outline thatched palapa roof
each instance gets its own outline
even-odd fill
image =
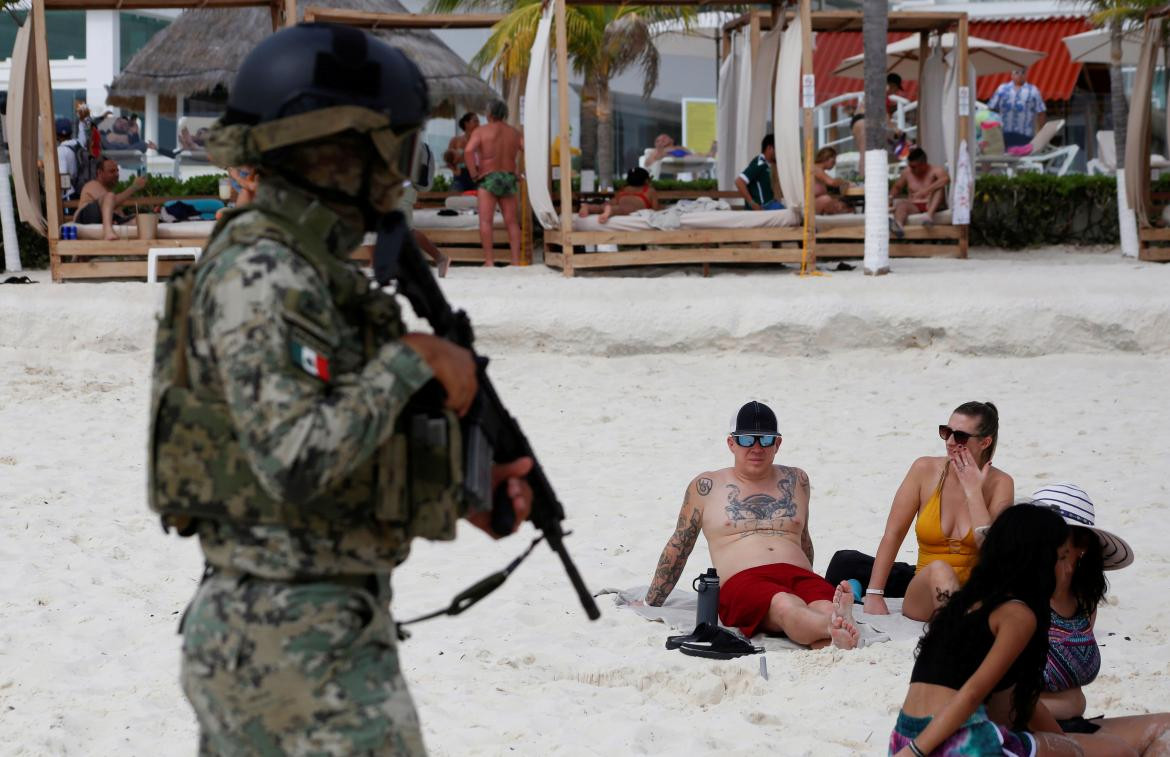
[[[244,58],[272,29],[269,9],[263,8],[214,9],[187,9],[170,25],[156,34],[130,61],[109,87],[109,103],[140,110],[145,94],[160,95],[160,112],[173,114],[175,98],[229,89]],[[463,60],[431,31],[420,29],[375,30],[375,35],[401,50],[416,63],[427,80],[433,116],[451,116],[458,110],[486,111],[488,104],[499,96]],[[302,18],[304,6],[340,8],[372,12],[409,13],[397,0],[314,0],[298,3],[298,13]]]

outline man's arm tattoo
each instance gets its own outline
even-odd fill
[[[696,488],[699,494],[705,496],[709,494],[713,485],[712,479],[704,477],[697,482]]]
[[[686,564],[687,560],[701,530],[701,512],[697,509],[692,510],[689,519],[685,512],[680,515],[675,532],[671,537],[661,555],[653,580],[646,597],[646,603],[653,606],[660,606],[667,598],[677,582]]]

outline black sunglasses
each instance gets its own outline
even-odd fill
[[[775,445],[780,436],[779,434],[766,434],[762,435],[744,434],[737,434],[733,436],[737,445],[744,448],[750,448],[758,442],[761,447],[765,448],[769,448]]]
[[[953,436],[956,444],[966,444],[969,439],[973,437],[979,437],[984,435],[956,430],[945,424],[940,424],[938,428],[940,439],[947,440]]]

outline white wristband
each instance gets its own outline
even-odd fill
[[[873,595],[884,596],[884,589],[879,589],[867,588],[864,593],[868,595]]]

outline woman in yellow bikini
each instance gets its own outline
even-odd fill
[[[999,415],[993,403],[968,402],[955,409],[946,425],[939,426],[939,433],[946,445],[945,457],[922,457],[914,462],[897,492],[873,564],[864,601],[864,611],[873,614],[889,614],[883,592],[896,555],[914,519],[919,550],[915,574],[906,589],[902,607],[905,617],[925,621],[967,578],[977,559],[981,534],[999,514],[1013,503],[1014,483],[1011,477],[991,464],[998,436]]]

